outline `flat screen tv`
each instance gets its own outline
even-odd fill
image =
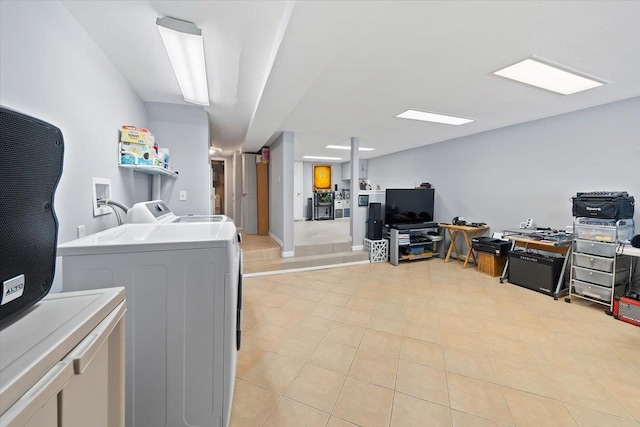
[[[402,224],[415,224],[434,221],[434,189],[387,189],[385,201],[385,224],[392,226]]]

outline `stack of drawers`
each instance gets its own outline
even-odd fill
[[[571,277],[571,293],[584,298],[607,305],[612,306],[614,294],[619,294],[623,291],[629,276],[629,258],[624,256],[616,256],[616,246],[619,241],[630,239],[634,232],[634,224],[632,219],[625,219],[624,220],[584,218],[579,217],[574,220],[574,234]]]

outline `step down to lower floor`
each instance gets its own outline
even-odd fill
[[[339,243],[316,244],[308,245],[296,245],[294,251],[296,257],[301,257],[317,255],[333,254],[337,253],[350,252],[351,250],[351,242],[341,242]]]
[[[245,260],[244,267],[244,273],[250,273],[265,272],[270,271],[285,270],[332,265],[366,261],[369,261],[369,253],[362,251],[344,251],[325,254],[321,254],[302,256],[297,255],[289,258]]]

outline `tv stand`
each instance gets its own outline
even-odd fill
[[[424,222],[422,223],[412,223],[392,224],[391,223],[390,228],[401,230],[408,230],[428,228],[437,228],[439,223],[435,222]]]
[[[427,223],[409,224],[403,224],[391,225],[389,229],[389,262],[397,266],[400,261],[406,261],[431,258],[438,255],[438,248],[443,240],[443,236],[440,233],[436,236],[427,235],[427,231],[438,231],[438,222],[425,222]]]

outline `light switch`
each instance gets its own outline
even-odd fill
[[[179,200],[182,201],[186,201],[187,199],[187,191],[183,190],[182,189],[179,193]]]

